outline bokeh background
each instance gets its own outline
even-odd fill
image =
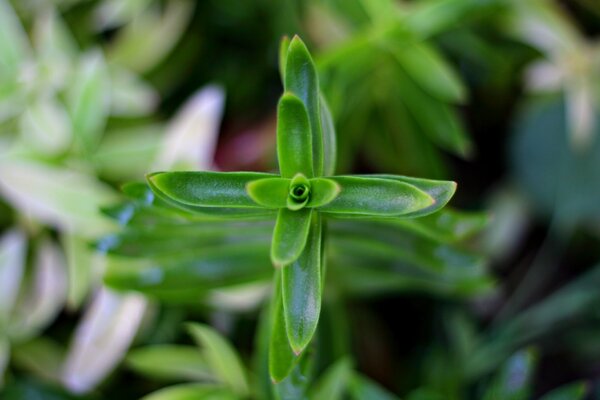
[[[278,75],[277,56],[281,36],[299,34],[312,51],[326,97],[334,115],[338,141],[337,172],[383,172],[456,181],[459,187],[450,207],[465,213],[465,232],[457,246],[464,252],[443,254],[445,247],[432,247],[427,255],[471,267],[478,278],[465,285],[451,268],[437,270],[440,284],[384,284],[371,277],[348,285],[356,296],[347,297],[329,317],[344,334],[356,369],[397,395],[411,399],[535,399],[567,383],[589,399],[600,398],[600,3],[595,0],[200,0],[0,0],[0,399],[137,399],[167,384],[138,366],[127,351],[153,344],[190,343],[180,325],[189,319],[209,323],[230,339],[245,361],[252,358],[259,305],[266,294],[264,287],[236,290],[189,304],[108,288],[102,283],[108,257],[100,239],[120,229],[107,216],[106,207],[122,202],[121,185],[159,169],[274,170],[275,166],[275,107],[282,90]]]

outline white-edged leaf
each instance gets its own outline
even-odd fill
[[[142,116],[151,113],[155,108],[159,99],[158,95],[152,87],[140,77],[121,67],[112,64],[110,69],[111,91],[111,115],[122,116]]]
[[[72,128],[81,150],[90,152],[95,149],[103,133],[110,108],[110,82],[107,67],[102,53],[96,50],[85,54],[81,59],[72,79],[67,98],[67,103],[72,122]]]
[[[213,157],[217,141],[218,133],[225,100],[225,93],[221,87],[214,85],[209,85],[198,91],[190,98],[173,119],[168,128],[162,146],[162,150],[158,157],[155,168],[160,170],[171,169],[175,167],[184,167],[198,169],[211,169]]]
[[[68,114],[63,105],[51,97],[37,99],[22,115],[20,119],[20,125],[21,137],[26,147],[34,150],[35,152],[46,155],[56,155],[67,150],[71,143],[72,137],[71,123]]]
[[[0,0],[0,83],[3,79],[10,78],[15,78],[19,71],[19,66],[31,57],[31,50],[27,36],[16,14],[12,8],[8,0]]]
[[[67,290],[67,276],[66,261],[60,248],[49,239],[44,237],[38,244],[33,265],[33,270],[27,285],[22,288],[18,303],[16,304],[9,332],[15,341],[28,339],[35,335],[52,322],[65,303]]]
[[[142,179],[147,172],[152,170],[152,163],[161,148],[161,142],[164,128],[159,125],[142,125],[144,126],[120,129],[108,132],[92,158],[97,171],[103,177],[118,181],[137,180]]]
[[[62,373],[62,382],[70,390],[75,393],[86,393],[94,388],[109,374],[124,357],[126,352],[135,336],[145,311],[147,302],[143,296],[135,294],[121,295],[101,287],[93,300],[76,330],[72,344],[68,351]]]
[[[107,232],[111,226],[110,222],[99,213],[99,207],[113,203],[117,198],[116,194],[111,188],[92,177],[81,173],[32,161],[6,159],[0,162],[0,191],[5,199],[17,210],[42,222],[62,230],[76,232],[84,237],[91,237]]]
[[[123,30],[116,38],[109,54],[109,60],[137,72],[144,72],[149,70],[160,62],[170,51],[178,41],[185,29],[193,13],[191,1],[169,1],[163,14],[158,7],[148,7],[129,24]]]
[[[0,334],[5,330],[5,324],[8,322],[9,316],[16,302],[24,272],[27,242],[25,234],[19,230],[13,229],[4,234],[0,240]]]

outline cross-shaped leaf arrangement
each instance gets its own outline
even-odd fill
[[[333,176],[335,159],[335,136],[331,115],[320,92],[315,65],[304,43],[296,36],[291,40],[283,38],[280,54],[280,68],[285,91],[278,104],[277,123],[277,151],[280,175],[250,172],[159,172],[148,175],[149,184],[156,195],[176,206],[202,213],[233,218],[267,216],[277,213],[271,248],[271,261],[278,270],[272,309],[271,324],[270,372],[274,381],[280,381],[288,375],[315,333],[320,313],[323,275],[323,217],[378,218],[416,217],[434,212],[443,207],[453,195],[456,186],[454,182],[436,181],[392,175]]]

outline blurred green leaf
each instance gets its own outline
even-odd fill
[[[597,206],[600,202],[600,190],[598,185],[589,184],[600,180],[600,141],[595,140],[584,149],[573,149],[568,140],[566,113],[564,100],[554,98],[535,100],[526,105],[516,126],[515,136],[511,145],[511,157],[513,174],[523,191],[531,197],[539,211],[547,215],[555,213],[561,225],[570,224],[577,224],[599,215]]]
[[[584,382],[572,383],[574,384],[565,385],[553,390],[541,397],[541,400],[580,400],[584,398],[588,392],[588,385]]]
[[[484,397],[485,400],[493,400],[497,399],[508,400],[525,400],[530,398],[532,390],[532,382],[533,375],[536,365],[535,354],[530,350],[525,350],[517,353],[510,358],[493,380]]]
[[[106,284],[115,288],[140,290],[146,292],[155,289],[179,289],[194,288],[198,294],[205,290],[263,279],[271,275],[272,271],[269,258],[268,246],[259,246],[248,239],[245,243],[235,244],[229,244],[187,251],[179,255],[166,254],[155,260],[147,260],[112,256],[108,258],[107,271],[104,278]]]
[[[156,379],[167,380],[187,380],[194,381],[215,380],[214,375],[203,356],[196,347],[176,345],[154,345],[136,349],[130,352],[126,360],[128,367],[139,373]]]
[[[163,13],[156,6],[148,7],[130,24],[118,35],[111,48],[108,56],[109,60],[139,73],[149,71],[162,61],[176,44],[184,31],[193,12],[193,3],[185,0],[169,1]]]
[[[3,76],[0,81],[0,84],[4,83],[6,79],[15,79],[18,72],[19,66],[31,56],[31,49],[30,49],[27,36],[23,29],[17,16],[7,0],[0,0],[0,70]]]
[[[460,103],[464,102],[467,95],[466,88],[459,78],[457,74],[439,53],[431,46],[424,42],[420,42],[410,41],[409,43],[400,47],[391,43],[389,44],[389,48],[401,66],[411,79],[430,95],[443,102],[452,103]]]
[[[382,388],[377,384],[371,380],[355,372],[350,378],[349,390],[353,399],[358,400],[364,399],[381,400],[397,400],[398,398]]]
[[[310,394],[310,398],[316,400],[320,399],[341,400],[343,399],[352,375],[352,367],[351,362],[347,359],[341,359],[328,368],[312,388]],[[364,398],[372,398],[370,397],[361,397]]]
[[[39,153],[43,155],[56,155],[66,151],[71,144],[72,138],[72,129],[69,117],[63,105],[50,97],[48,98],[35,101],[22,115],[20,119],[20,126],[21,136],[27,147],[35,149]]]
[[[60,373],[64,356],[64,348],[58,343],[44,337],[38,337],[26,342],[15,345],[12,350],[13,351],[12,358],[16,366],[27,370],[36,376],[46,381],[54,383],[60,382]]]
[[[81,58],[73,79],[73,84],[69,86],[67,107],[72,120],[72,129],[81,150],[88,152],[95,150],[103,133],[108,115],[110,111],[110,84],[107,66],[101,52],[97,50],[86,54]]]
[[[212,400],[239,400],[240,398],[227,389],[217,385],[197,384],[183,384],[165,388],[152,393],[142,398],[142,400],[197,400],[201,399]]]
[[[0,165],[0,190],[4,197],[14,207],[25,215],[29,215],[49,225],[68,231],[75,231],[83,237],[89,237],[108,232],[110,228],[109,220],[102,217],[98,212],[99,208],[112,202],[116,199],[116,195],[111,188],[100,182],[93,177],[70,169],[57,167],[32,161],[20,160],[4,160]]]
[[[238,395],[243,396],[247,395],[249,389],[245,370],[234,348],[218,333],[208,326],[190,322],[187,326],[189,332],[202,349],[202,353],[207,363],[218,378],[222,380],[232,391]]]

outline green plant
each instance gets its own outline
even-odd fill
[[[323,261],[323,220],[329,217],[366,219],[381,218],[405,218],[422,216],[435,212],[444,206],[454,193],[456,185],[452,182],[429,180],[390,175],[334,176],[335,144],[331,116],[320,92],[316,71],[310,54],[299,37],[282,40],[280,64],[285,91],[278,105],[277,146],[280,175],[248,172],[159,172],[148,175],[148,184],[158,197],[174,205],[190,211],[219,216],[232,216],[236,219],[277,214],[270,252],[271,262],[278,268],[275,292],[270,355],[270,372],[273,380],[279,382],[288,376],[315,333],[320,314],[324,268]]]

